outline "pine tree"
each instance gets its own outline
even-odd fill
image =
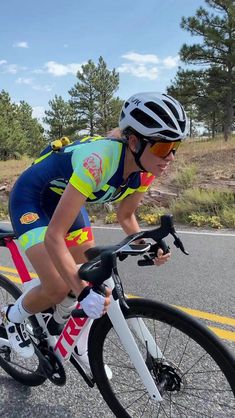
[[[114,68],[112,71],[108,70],[107,65],[102,57],[100,57],[97,68],[97,73],[95,81],[95,86],[98,93],[97,98],[97,127],[100,134],[105,135],[107,131],[113,128],[112,106],[114,100],[113,96],[119,85],[119,77]]]
[[[70,103],[76,114],[78,119],[81,121],[85,129],[89,130],[89,135],[93,136],[95,131],[95,127],[97,115],[97,98],[98,94],[95,87],[96,71],[97,73],[96,67],[93,61],[89,60],[87,64],[82,65],[82,70],[77,72],[78,82],[69,91],[71,98]]]
[[[45,145],[46,143],[45,137],[43,135],[44,130],[41,124],[37,120],[36,118],[33,118],[32,114],[33,110],[31,106],[24,101],[21,101],[19,106],[18,106],[16,111],[17,113],[17,119],[24,133],[24,151],[28,156],[32,157],[36,156]]]
[[[223,84],[221,93],[224,98],[224,106],[223,110],[224,116],[224,138],[227,140],[231,132],[233,124],[233,107],[235,99],[235,4],[234,0],[205,0],[206,4],[211,8],[217,12],[217,14],[211,13],[207,9],[200,7],[196,12],[195,16],[186,18],[182,17],[181,27],[193,35],[203,37],[203,43],[191,45],[184,44],[180,52],[181,60],[188,64],[204,64],[218,67],[222,73]]]
[[[78,82],[68,91],[71,96],[71,104],[75,110],[77,116],[84,124],[85,128],[92,137],[95,134],[106,134],[107,131],[112,128],[114,119],[116,123],[117,109],[118,107],[118,113],[120,109],[119,98],[114,98],[114,94],[118,87],[119,83],[119,77],[115,70],[109,70],[103,58],[100,56],[97,67],[91,59],[87,64],[82,66],[82,70],[77,73]]]
[[[77,121],[74,110],[70,104],[70,103],[64,101],[62,97],[55,95],[54,99],[49,101],[49,105],[51,109],[45,111],[45,116],[43,120],[45,124],[49,125],[49,129],[48,134],[51,139],[59,138],[67,135],[72,136],[80,127]]]

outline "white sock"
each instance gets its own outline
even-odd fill
[[[18,323],[22,323],[25,319],[32,315],[33,314],[29,312],[24,308],[23,303],[23,299],[25,295],[26,294],[22,294],[17,300],[13,306],[11,306],[7,314],[8,318],[10,322]]]

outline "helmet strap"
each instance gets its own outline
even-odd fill
[[[140,161],[140,159],[147,145],[147,142],[142,140],[142,138],[139,138],[139,142],[137,151],[131,151],[135,159],[135,161],[138,166],[141,170],[142,171],[147,172],[147,171],[143,166]]]

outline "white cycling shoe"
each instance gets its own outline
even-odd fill
[[[10,306],[3,308],[0,313],[0,325],[2,322],[4,326],[7,333],[9,343],[12,350],[22,357],[28,359],[32,357],[35,351],[33,346],[31,342],[26,333],[24,323],[18,324],[9,321],[7,316],[7,312]]]
[[[93,377],[92,374],[90,367],[88,355],[87,351],[80,355],[79,353],[78,355],[78,351],[76,348],[75,353],[75,357],[79,364],[83,369],[91,378]],[[107,377],[110,381],[112,378],[112,372],[110,368],[105,364],[104,366]]]

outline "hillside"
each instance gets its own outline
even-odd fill
[[[203,190],[207,190],[208,197],[211,191],[221,193],[225,190],[229,191],[231,196],[235,196],[235,136],[230,141],[226,143],[221,139],[210,141],[200,140],[188,141],[182,145],[177,154],[176,160],[172,165],[169,172],[155,181],[151,189],[145,196],[144,204],[151,207],[151,212],[153,212],[152,206],[159,207],[170,209],[174,212],[174,206],[176,201],[180,202],[183,193],[190,191],[191,194],[199,188]],[[0,161],[0,217],[6,218],[8,196],[10,189],[19,175],[25,168],[31,164],[31,160],[25,158],[21,160]],[[187,223],[187,217],[181,217],[177,220]],[[202,211],[198,205],[198,212]],[[228,227],[233,227],[233,222]],[[231,210],[233,210],[233,200]]]

